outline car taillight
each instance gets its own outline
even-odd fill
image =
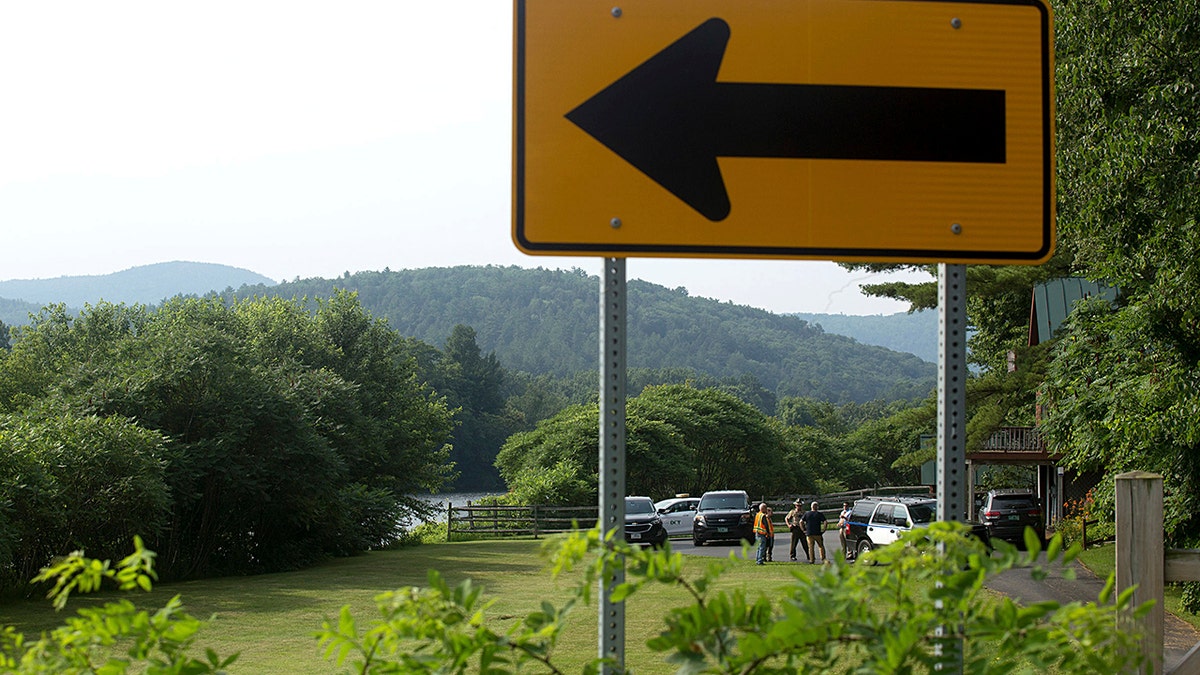
[[[1000,516],[1000,513],[996,511],[985,511],[983,515],[988,518],[996,518]]]
[[[1028,515],[1035,516],[1040,516],[1041,514],[1041,510],[1039,509],[1033,509],[1029,511],[1028,510]]]

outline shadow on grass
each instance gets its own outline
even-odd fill
[[[149,593],[126,594],[113,590],[73,596],[64,612],[56,614],[48,601],[40,598],[0,603],[0,623],[14,626],[30,635],[56,627],[80,608],[96,606],[120,598],[130,599],[141,609],[157,609],[174,595],[181,595],[187,611],[200,619],[213,615],[271,615],[312,612],[320,614],[330,613],[331,606],[349,603],[361,606],[368,605],[378,593],[410,586],[426,586],[428,570],[437,569],[452,585],[468,577],[488,589],[504,580],[526,578],[530,575],[548,575],[548,560],[529,553],[541,547],[541,541],[521,540],[480,541],[416,546],[390,551],[377,551],[347,558],[332,559],[304,570],[250,576],[218,578],[159,584]]]

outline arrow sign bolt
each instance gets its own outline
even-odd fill
[[[731,32],[725,20],[712,17],[564,115],[572,123],[712,222],[723,221],[732,208],[717,159],[721,157],[988,163],[1006,163],[1006,111],[1004,90],[722,82],[716,80]]]
[[[611,15],[615,18],[620,18],[622,15],[622,9],[619,7],[613,7],[611,10]]]
[[[621,227],[622,223],[621,219],[615,217],[610,220],[610,226],[615,229]]]
[[[953,223],[950,228],[952,233],[958,235],[956,234],[961,234],[962,230],[961,224],[957,223]]]
[[[955,29],[959,29],[962,27],[962,23],[961,18],[955,17],[951,19],[951,26]]]

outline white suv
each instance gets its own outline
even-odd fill
[[[692,535],[694,517],[701,498],[689,497],[675,497],[656,502],[655,507],[661,518],[670,536],[688,536]]]
[[[860,554],[889,544],[897,540],[907,531],[915,527],[926,527],[937,519],[937,499],[897,496],[893,497],[868,497],[855,502],[845,529],[847,555],[856,557]],[[972,535],[988,545],[989,539],[986,527],[978,523],[966,523],[972,527]]]
[[[847,549],[856,555],[897,541],[901,534],[915,526],[925,526],[936,520],[936,499],[895,497],[897,498],[867,498],[856,501],[846,527]]]

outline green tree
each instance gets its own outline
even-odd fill
[[[697,389],[680,384],[648,388],[628,404],[629,414],[670,424],[681,436],[687,451],[685,462],[689,472],[687,484],[673,492],[701,493],[709,489],[740,488],[757,495],[778,494],[812,484],[809,474],[780,471],[789,448],[781,426],[756,408],[731,394],[715,389]]]
[[[896,402],[847,403],[838,405],[809,398],[787,397],[780,401],[777,414],[786,426],[796,451],[791,461],[805,467],[815,477],[819,493],[823,493],[888,485],[915,484],[919,477],[916,470],[926,458],[909,458],[920,449],[920,436],[932,430],[935,420],[932,398],[918,405]]]
[[[980,370],[1005,371],[1007,367],[1007,353],[1027,345],[1031,294],[1034,285],[1069,274],[1073,257],[1071,246],[1060,237],[1058,246],[1052,259],[1039,266],[1003,266],[967,265],[966,277],[968,330],[968,360]],[[849,263],[841,265],[849,269],[882,272],[902,270],[924,271],[931,276],[928,282],[889,282],[863,285],[864,294],[896,299],[910,303],[909,311],[934,310],[938,307],[937,265],[909,265]]]
[[[422,505],[411,495],[436,491],[453,479],[453,468],[448,459],[452,416],[443,399],[424,385],[399,336],[381,319],[374,318],[363,308],[356,294],[342,291],[321,304],[315,318],[318,332],[331,348],[325,365],[354,386],[356,403],[362,415],[362,429],[353,436],[359,449],[348,461],[350,481],[391,490],[411,510]]]
[[[598,498],[599,420],[598,406],[571,406],[553,417],[538,424],[534,430],[515,434],[507,440],[495,462],[515,502],[529,504],[584,505],[595,504]],[[669,422],[626,413],[626,487],[628,493],[660,498],[683,490],[690,476],[686,458],[690,451],[677,431]]]
[[[1200,246],[1200,193],[1195,189],[1200,158],[1200,97],[1195,72],[1200,59],[1200,4],[1193,0],[1165,3],[1092,3],[1081,0],[1067,0],[1056,5],[1058,87],[1059,233],[1074,249],[1077,268],[1089,278],[1100,279],[1122,289],[1116,308],[1092,301],[1078,307],[1056,346],[1046,385],[1048,438],[1074,468],[1112,473],[1136,468],[1164,474],[1169,544],[1188,547],[1200,543],[1200,429],[1195,411],[1200,408],[1200,266],[1192,252]],[[1106,487],[1100,501],[1112,504]]]
[[[415,361],[407,356],[397,335],[363,310],[353,295],[346,292],[319,303],[311,312],[301,300],[257,299],[226,305],[218,299],[174,299],[154,310],[101,303],[71,317],[62,307],[47,308],[19,333],[12,352],[0,362],[0,412],[55,411],[11,428],[13,445],[54,437],[78,426],[73,418],[123,419],[164,440],[157,459],[169,467],[163,475],[171,497],[160,518],[144,516],[145,534],[160,553],[163,574],[174,577],[290,569],[332,554],[345,554],[397,541],[403,516],[428,508],[414,494],[439,488],[450,475],[447,445],[451,417],[444,404],[417,380]],[[98,527],[79,532],[80,542],[32,539],[16,547],[107,546],[113,537]],[[64,445],[69,451],[90,452],[90,439]],[[132,501],[114,501],[113,508],[139,514]]]
[[[18,414],[0,415],[0,494],[5,495],[0,507],[0,571],[5,585],[17,586],[34,575],[43,564],[64,551],[86,548],[100,555],[110,555],[126,549],[130,540],[138,533],[159,534],[167,524],[171,506],[166,474],[166,445],[164,437],[122,418],[75,415],[49,406],[34,406]]]
[[[595,399],[598,395],[598,378],[592,378],[591,386],[585,393],[569,391],[569,384],[560,379],[548,374],[535,376],[520,372],[511,374],[509,386],[510,395],[505,404],[519,417],[523,430],[530,430],[539,421],[547,419],[572,404],[579,404]]]
[[[447,339],[435,381],[435,388],[446,397],[449,404],[456,408],[456,427],[453,433],[453,447],[449,455],[461,473],[455,484],[458,489],[475,490],[495,489],[503,485],[495,468],[495,458],[505,439],[521,427],[522,417],[516,410],[507,407],[504,392],[506,374],[494,352],[483,355],[472,327],[456,325]]]
[[[811,492],[814,483],[804,468],[786,464],[792,449],[782,425],[730,394],[714,389],[697,389],[684,385],[649,387],[626,405],[626,491],[658,498],[681,492],[698,494],[710,489],[739,488],[760,495],[794,491]],[[539,424],[535,430],[512,435],[497,457],[497,466],[511,491],[529,493],[525,483],[531,480],[548,481],[537,473],[554,466],[557,486],[591,485],[588,495],[570,491],[582,504],[595,503],[598,467],[599,406],[573,406]],[[538,494],[551,492],[544,486]]]

